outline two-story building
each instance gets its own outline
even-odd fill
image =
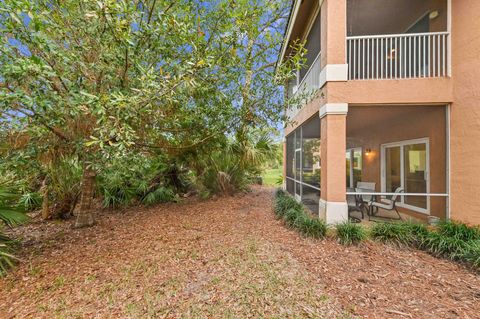
[[[301,108],[285,110],[290,121],[285,131],[284,162],[284,188],[330,224],[348,219],[347,194],[355,190],[359,181],[369,182],[380,197],[388,198],[400,188],[404,191],[397,199],[397,206],[402,214],[425,220],[430,216],[453,219],[480,225],[480,152],[480,92],[480,0],[295,0],[293,4],[280,57],[281,61],[289,58],[294,40],[306,41],[306,65],[287,86],[288,94],[316,92]]]

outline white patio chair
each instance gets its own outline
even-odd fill
[[[350,221],[354,222],[355,223],[360,223],[361,219],[351,215],[352,212],[357,211],[361,213],[362,215],[362,220],[364,215],[355,195],[347,195],[346,198],[347,203],[348,207],[348,214]],[[355,192],[355,189],[351,188],[347,188],[347,192]]]
[[[374,201],[374,195],[361,195],[357,194],[356,198],[357,198],[358,205],[361,210],[362,214],[362,218],[364,218],[364,209],[368,215],[369,211],[368,203]],[[356,186],[355,191],[356,193],[369,192],[375,192],[376,183],[374,182],[357,182],[357,188]]]
[[[381,202],[372,201],[368,204],[369,208],[369,216],[375,215],[374,214],[374,209],[382,209],[388,211],[395,211],[398,216],[398,218],[390,218],[393,219],[402,220],[402,218],[396,207],[396,199],[398,198],[399,194],[404,192],[404,189],[402,187],[398,187],[395,191],[393,196],[389,199],[383,198],[379,201]],[[388,218],[390,217],[377,216],[376,217],[384,218]]]

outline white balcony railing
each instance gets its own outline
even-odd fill
[[[347,62],[349,66],[349,70],[348,75],[350,80],[383,79],[401,79],[410,78],[443,77],[448,76],[448,32],[404,34],[347,37]]]
[[[319,53],[316,57],[314,61],[299,84],[293,87],[293,92],[294,96],[305,95],[306,99],[309,99],[311,94],[315,93],[320,87],[320,83],[321,63],[320,59],[321,53]],[[299,112],[300,108],[291,108],[287,110],[287,117],[292,120]],[[301,103],[302,105],[308,102],[307,100],[304,100]]]
[[[315,91],[319,88],[320,82],[320,71],[321,73],[320,58],[321,54],[319,53],[316,57],[314,61],[306,73],[304,77],[298,86],[294,88],[293,92],[294,94],[301,93],[310,93]]]

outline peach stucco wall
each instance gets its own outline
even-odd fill
[[[454,84],[453,88],[454,102],[451,107],[451,217],[471,223],[480,224],[480,136],[480,16],[480,0],[452,0],[452,77]]]
[[[321,22],[322,26],[321,31],[321,45],[322,49],[321,56],[321,64],[322,68],[328,64],[341,64],[345,63],[346,55],[345,57],[346,47],[345,37],[346,35],[346,0],[326,0],[322,2],[321,13]]]
[[[439,78],[435,79],[416,79],[394,80],[374,80],[339,82],[331,82],[327,84],[327,88],[325,92],[328,103],[370,104],[443,104],[450,103],[453,99],[453,81],[448,78]]]

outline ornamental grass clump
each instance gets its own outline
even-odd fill
[[[306,237],[319,238],[324,238],[327,230],[325,222],[317,218],[310,216],[305,210],[303,205],[281,190],[277,190],[275,194],[274,207],[274,211],[278,218],[282,219],[288,227],[296,230]]]
[[[467,262],[477,268],[480,268],[480,229],[477,227],[472,227],[460,222],[452,221],[442,221],[438,226],[437,230],[428,233],[423,239],[421,243],[421,248],[434,255],[443,257],[448,259]]]
[[[363,226],[348,221],[343,223],[336,225],[336,233],[339,242],[343,245],[350,245],[357,244],[361,242],[367,238],[367,233]]]
[[[450,237],[443,234],[439,232],[429,232],[427,236],[425,236],[421,244],[421,248],[436,256],[440,256],[452,260],[462,260],[468,251],[468,242],[462,240],[456,237]]]
[[[306,237],[310,237],[318,239],[325,237],[327,231],[327,227],[324,221],[318,218],[314,218],[309,216],[304,212],[297,217],[295,225],[297,230]]]
[[[462,259],[463,260],[470,264],[474,267],[478,269],[480,269],[480,240],[473,240],[475,241],[470,241],[467,246],[461,257]]]
[[[374,224],[371,230],[371,235],[374,239],[382,242],[391,243],[395,244],[399,246],[418,246],[423,242],[423,238],[429,233],[425,226],[421,224],[416,224],[407,222],[405,223],[378,223]]]
[[[446,237],[455,238],[466,242],[476,240],[480,240],[480,227],[472,227],[460,222],[452,221],[442,221],[438,226],[438,232]]]
[[[276,215],[280,218],[284,216],[287,212],[288,210],[293,209],[300,211],[303,210],[303,206],[294,199],[281,191],[277,191],[275,198],[274,207],[274,211]]]

